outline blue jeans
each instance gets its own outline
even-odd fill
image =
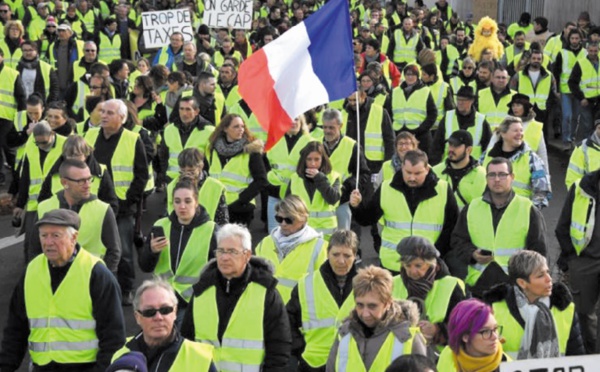
[[[278,228],[278,224],[275,219],[275,207],[281,200],[277,198],[270,196],[268,196],[267,211],[267,226],[269,235],[277,226]]]
[[[338,223],[338,229],[345,229],[347,230],[351,228],[352,213],[350,209],[349,202],[346,202],[338,206],[336,210],[336,215]]]
[[[562,137],[563,143],[568,143],[573,142],[575,134],[575,130],[578,116],[579,112],[579,103],[575,97],[571,94],[561,93],[562,119]]]
[[[134,287],[135,272],[134,263],[133,245],[134,227],[134,219],[132,215],[120,215],[116,218],[121,244],[121,258],[118,267],[117,278],[122,292],[124,293],[133,291]]]

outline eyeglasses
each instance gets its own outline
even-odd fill
[[[55,28],[58,26],[52,25],[47,25],[46,28]]]
[[[7,13],[10,11],[8,10],[0,10],[0,13]]]
[[[38,146],[45,146],[49,144],[51,142],[48,140],[44,141],[35,141],[35,145]]]
[[[495,336],[502,336],[503,326],[496,326],[495,328],[491,329],[487,329],[481,330],[477,333],[481,335],[483,339],[487,340],[491,338],[493,333],[497,335]]]
[[[137,311],[142,317],[147,318],[151,318],[155,316],[157,312],[161,314],[162,315],[166,315],[170,314],[174,311],[174,307],[170,306],[166,306],[158,309],[151,308],[149,309],[141,310],[137,310]]]
[[[404,75],[407,76],[416,76],[416,74],[412,72],[405,72]]]
[[[284,222],[289,225],[293,224],[294,223],[294,219],[289,217],[284,217],[276,215],[275,218],[276,222],[280,224],[283,222]]]
[[[85,52],[96,52],[96,50],[92,49],[84,49]]]
[[[215,250],[216,254],[216,255],[221,256],[226,255],[237,256],[243,253],[243,251],[241,251],[234,249],[230,249],[218,248]]]
[[[68,177],[63,177],[66,179],[72,182],[74,182],[81,186],[88,182],[91,183],[94,181],[94,177],[92,176],[88,178],[77,179],[73,179]]]
[[[472,66],[464,66],[463,69],[466,70],[474,70],[474,67]]]
[[[487,179],[494,179],[498,178],[501,180],[506,180],[507,178],[510,174],[504,172],[496,173],[492,172],[494,173],[487,173],[486,176]]]
[[[413,145],[413,143],[411,142],[398,142],[397,146],[400,147],[404,148],[405,147],[412,147]]]
[[[102,86],[92,86],[91,84],[90,89],[91,90],[102,89]]]
[[[34,49],[22,49],[23,54],[24,53],[27,53],[34,52]]]

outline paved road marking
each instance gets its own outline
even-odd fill
[[[0,250],[10,247],[14,245],[22,242],[24,238],[24,234],[18,237],[14,237],[14,235],[12,235],[7,237],[0,239]]]

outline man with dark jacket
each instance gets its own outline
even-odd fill
[[[569,281],[574,297],[575,306],[581,322],[581,326],[586,349],[588,353],[598,353],[598,331],[595,325],[598,314],[596,304],[600,296],[597,279],[600,272],[600,225],[596,223],[599,209],[597,205],[600,194],[600,170],[596,170],[583,176],[580,181],[575,183],[571,186],[556,227],[555,232],[561,251],[558,261],[558,265],[561,270],[569,273]]]
[[[472,200],[470,204],[462,209],[451,237],[452,256],[458,258],[464,266],[469,265],[465,282],[475,297],[481,298],[484,292],[496,284],[508,282],[507,270],[509,257],[520,250],[525,249],[536,251],[545,256],[547,251],[545,239],[545,223],[541,212],[528,199],[515,194],[512,188],[514,177],[511,161],[504,158],[494,158],[488,163],[486,171],[487,186],[482,197]]]
[[[405,153],[401,172],[397,172],[390,182],[384,182],[369,200],[363,200],[361,193],[357,190],[353,191],[350,198],[350,204],[357,222],[362,225],[371,225],[383,217],[384,221],[384,227],[382,233],[382,248],[379,253],[382,266],[391,271],[399,274],[400,268],[399,255],[396,250],[398,242],[406,236],[421,235],[434,243],[442,258],[449,250],[450,235],[458,214],[458,207],[452,189],[447,182],[439,179],[431,169],[429,165],[427,156],[422,150],[416,150]]]
[[[94,372],[102,371],[109,365],[111,357],[125,341],[125,323],[120,301],[119,289],[115,278],[100,260],[81,248],[77,242],[80,219],[76,212],[64,209],[58,209],[47,213],[37,224],[40,232],[39,236],[44,254],[37,256],[28,266],[26,272],[17,285],[12,295],[7,323],[4,332],[0,354],[0,370],[10,372],[17,371],[28,348],[35,371]]]
[[[80,51],[81,48],[78,44],[83,42],[78,40],[69,23],[63,23],[58,28],[58,38],[49,46],[48,53],[48,58],[51,65],[56,69],[57,73],[60,91],[62,100],[68,88],[73,81],[73,64],[81,58]]]
[[[216,91],[216,78],[210,73],[203,72],[197,77],[197,81],[193,91],[193,96],[198,104],[200,115],[211,123],[216,126],[220,123],[222,117],[226,114],[225,99],[222,93]],[[174,107],[169,119],[171,122],[175,122],[179,116],[179,106],[180,98]]]
[[[181,327],[181,334],[188,339],[211,344],[220,350],[219,369],[239,370],[252,369],[274,372],[286,372],[291,350],[291,334],[288,316],[282,300],[276,288],[277,281],[274,277],[272,266],[266,261],[257,257],[252,257],[251,236],[247,229],[239,225],[227,224],[222,227],[217,234],[216,260],[210,261],[205,267],[198,282],[194,286],[194,294],[190,302]]]
[[[56,71],[47,63],[40,60],[38,53],[38,43],[30,41],[25,41],[21,46],[23,55],[16,68],[19,72],[25,89],[26,97],[28,97],[35,92],[42,94],[48,104],[59,99],[59,88]]]
[[[205,72],[213,74],[215,70],[209,63],[201,59],[198,55],[196,45],[194,41],[186,41],[183,46],[183,57],[181,61],[175,62],[173,71],[188,72],[194,79],[199,76],[203,72]]]
[[[104,103],[102,112],[101,127],[89,129],[86,134],[85,139],[94,149],[94,156],[99,163],[105,165],[112,177],[119,202],[119,212],[117,216],[117,222],[121,243],[122,253],[118,271],[118,279],[123,295],[123,305],[131,305],[133,297],[133,287],[135,275],[133,258],[134,214],[135,207],[141,199],[149,177],[148,166],[144,144],[139,135],[124,128],[127,117],[127,108],[121,100],[111,99]]]

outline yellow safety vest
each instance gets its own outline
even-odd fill
[[[512,315],[505,300],[492,304],[494,315],[498,323],[503,325],[503,337],[506,341],[502,346],[503,351],[516,360],[520,348],[524,333],[524,329]],[[575,306],[572,301],[563,312],[553,305],[550,309],[555,324],[560,352],[561,356],[565,356],[572,325],[575,310]]]
[[[326,364],[329,353],[334,342],[337,329],[341,323],[351,312],[355,306],[354,296],[353,292],[350,293],[340,308],[337,303],[330,293],[319,270],[315,271],[307,275],[298,282],[298,294],[301,307],[302,327],[302,332],[306,345],[302,357],[311,367],[316,368],[322,367]]]
[[[19,72],[5,64],[5,65],[0,72],[0,118],[6,120],[13,121],[17,112],[17,103],[14,94],[15,83],[19,75]]]
[[[212,362],[214,349],[211,345],[195,342],[184,339],[178,352],[168,372],[177,372],[200,371],[200,372],[209,371]],[[112,358],[111,363],[118,359],[123,355],[132,351],[125,345],[114,354]]]
[[[102,241],[102,228],[105,217],[110,205],[98,199],[94,199],[84,203],[78,213],[81,219],[81,223],[77,240],[81,247],[96,257],[102,258],[105,256],[107,248]],[[60,208],[58,198],[55,194],[53,197],[39,204],[37,213],[40,220],[45,213]]]
[[[473,149],[471,154],[475,159],[479,159],[482,153],[481,140],[483,132],[483,126],[486,116],[479,112],[475,112],[475,121],[474,125],[467,128],[467,131],[472,135],[473,141]],[[456,110],[451,110],[446,113],[445,126],[445,139],[448,140],[452,134],[454,132],[460,129],[456,114]],[[445,144],[444,156],[443,160],[447,159],[448,151],[448,143]]]
[[[575,181],[581,179],[584,175],[600,168],[600,152],[597,147],[588,145],[588,140],[584,140],[582,144],[576,148],[571,156],[567,171],[565,182],[568,190]]]
[[[575,183],[575,193],[572,208],[570,230],[571,241],[578,256],[587,247],[592,238],[595,222],[595,216],[597,205],[596,200],[582,189],[579,184],[580,180],[576,180]]]
[[[99,343],[96,332],[96,322],[92,313],[93,305],[89,289],[91,274],[94,267],[101,260],[80,249],[65,277],[54,293],[51,287],[48,260],[44,255],[38,255],[27,267],[25,278],[25,306],[30,329],[28,340],[30,357],[33,363],[39,366],[44,366],[53,362],[61,364],[84,363],[95,363],[99,347]]]
[[[512,62],[515,61],[514,65],[516,66],[517,65],[517,61],[515,59],[515,48],[514,44],[511,44],[510,46],[504,49],[505,54],[506,58],[506,65],[508,65]],[[529,42],[525,42],[525,44],[523,48],[522,49],[523,51],[531,49],[530,48],[530,44]],[[521,56],[522,52],[518,54]]]
[[[229,206],[239,198],[239,194],[247,188],[253,181],[249,166],[250,154],[245,153],[241,153],[231,158],[223,167],[216,151],[214,149],[208,157],[209,159],[209,174],[214,178],[220,181],[226,187],[226,201]],[[255,203],[253,199],[251,203]]]
[[[342,337],[339,342],[335,368],[335,372],[367,372],[362,356],[355,339],[350,332]],[[412,346],[414,335],[411,331],[411,338],[402,344],[395,336],[393,332],[389,332],[388,336],[382,345],[370,368],[367,370],[370,372],[378,372],[383,371],[397,358],[403,355],[407,355],[412,353]]]
[[[469,204],[472,200],[481,196],[485,190],[487,184],[486,179],[486,173],[485,168],[481,166],[478,166],[462,177],[454,193],[459,209],[462,209],[465,205]],[[445,162],[441,162],[432,169],[439,178],[445,181],[450,185],[453,185],[449,175],[442,172],[447,168]]]
[[[383,161],[385,157],[385,150],[381,126],[384,111],[382,106],[374,102],[371,105],[371,106],[364,135],[365,135],[365,157],[372,161]]]
[[[478,92],[478,111],[484,115],[493,132],[495,130],[508,114],[509,109],[508,105],[511,101],[513,95],[517,93],[512,90],[507,94],[500,98],[500,99],[496,105],[490,86]]]
[[[324,235],[324,238],[328,241],[330,237],[337,228],[338,223],[336,213],[339,202],[332,205],[325,201],[320,191],[316,190],[311,199],[304,185],[304,179],[300,177],[297,173],[292,173],[290,181],[290,190],[291,194],[300,197],[306,205],[309,211],[308,225]],[[330,174],[326,175],[330,185],[333,186],[336,181],[340,179],[340,175],[333,171]]]
[[[291,176],[296,172],[296,168],[300,159],[300,151],[310,142],[315,140],[308,134],[302,134],[292,149],[288,148],[286,139],[283,137],[267,152],[266,156],[271,166],[271,170],[267,174],[267,178],[270,184],[276,186],[280,186],[280,193],[279,195],[282,200],[285,196],[287,191],[287,187],[290,181]]]
[[[396,172],[393,165],[391,160],[387,160],[389,161],[384,162],[381,169],[383,173],[383,177],[382,181],[391,181],[391,180],[394,176]]]
[[[89,113],[85,109],[85,97],[89,96],[91,92],[88,84],[84,82],[81,79],[77,81],[77,96],[72,106],[73,112],[77,114],[81,109],[83,112],[84,121],[89,117]]]
[[[456,95],[458,91],[461,87],[466,85],[465,84],[464,82],[459,76],[455,76],[450,79],[450,85],[452,89],[454,97],[454,101],[456,105],[457,102],[457,97]],[[473,90],[473,92],[477,92],[477,81],[475,80],[471,80],[468,84],[467,86],[470,86]]]
[[[414,33],[408,40],[404,37],[404,33],[402,29],[399,29],[394,32],[394,36],[396,44],[393,53],[393,62],[397,64],[400,63],[409,63],[417,60],[417,48],[418,42],[420,37],[418,33]]]
[[[235,85],[229,92],[227,96],[226,95],[225,106],[228,111],[238,102],[238,101],[242,99],[242,98],[238,90],[238,85]]]
[[[113,36],[112,40],[108,35],[102,32],[99,35],[98,58],[101,61],[107,64],[111,63],[114,60],[121,58],[121,36],[117,33]]]
[[[16,70],[18,63],[22,57],[22,51],[20,47],[15,49],[13,53],[11,53],[10,49],[7,44],[3,37],[0,41],[0,48],[4,53],[4,66],[6,66]],[[14,85],[10,88],[14,90]],[[4,67],[2,71],[6,70]],[[4,82],[4,79],[0,80]]]
[[[225,58],[226,57],[222,54],[220,49],[216,49],[214,54],[213,57],[213,66],[217,68],[217,69],[221,67],[224,62]],[[239,63],[243,62],[243,58],[240,52],[236,50],[232,53],[232,57],[236,59]]]
[[[518,81],[518,92],[529,96],[532,104],[536,105],[541,110],[546,110],[546,104],[551,92],[551,85],[552,77],[549,73],[545,77],[540,74],[536,87],[534,88],[530,77],[522,72],[524,71],[520,71]]]
[[[101,175],[93,175],[94,179],[90,186],[90,192],[94,195],[98,195],[99,188],[103,177],[106,171],[106,166],[102,164],[99,164],[101,169]],[[64,188],[60,181],[60,173],[56,173],[52,175],[51,184],[51,193],[54,195],[60,191],[64,189]]]
[[[436,242],[442,231],[445,219],[444,207],[447,203],[448,183],[439,179],[435,189],[437,196],[421,201],[413,216],[403,194],[391,186],[391,181],[385,181],[381,186],[380,207],[383,213],[384,226],[382,232],[382,243],[379,255],[383,267],[398,272],[400,271],[400,256],[396,249],[399,242],[404,238],[410,236],[423,236],[432,243]],[[392,199],[395,203],[389,203]]]
[[[516,194],[530,199],[532,195],[530,159],[532,150],[526,146],[526,148],[515,160],[511,160],[515,177],[512,185]],[[482,165],[486,168],[491,159],[488,152],[485,157]]]
[[[580,58],[578,61],[582,73],[580,83],[580,88],[586,98],[595,98],[600,96],[600,71],[595,68],[588,58]]]
[[[356,141],[351,138],[347,136],[343,136],[339,141],[338,145],[329,157],[331,162],[332,170],[341,175],[342,177],[342,182],[352,176],[351,172],[348,168],[351,160],[354,147],[356,145]]]
[[[443,81],[442,77],[438,77],[438,80],[433,85],[429,86],[431,93],[438,111],[438,114],[436,118],[436,121],[431,129],[432,130],[436,130],[440,123],[446,113],[444,103],[448,93],[448,89],[449,85]]]
[[[506,209],[497,227],[494,229],[492,218],[491,206],[480,197],[472,201],[467,212],[468,231],[472,242],[477,248],[493,252],[493,259],[507,274],[509,258],[518,251],[526,248],[526,240],[529,229],[530,213],[532,205],[531,201],[516,194]],[[477,263],[468,267],[468,273],[465,282],[474,287],[487,265]]]
[[[29,140],[26,144],[25,153],[29,163],[29,174],[30,180],[28,194],[28,198],[26,210],[29,211],[36,211],[38,206],[38,198],[43,182],[55,164],[62,154],[62,150],[66,137],[56,134],[55,135],[55,144],[46,156],[43,165],[40,164],[40,151],[33,140]]]
[[[538,150],[540,142],[543,136],[543,123],[535,120],[531,120],[525,124],[526,126],[524,130],[523,137],[524,141],[528,144],[532,151],[536,152]]]
[[[435,280],[431,289],[428,293],[425,299],[425,312],[428,320],[432,323],[442,323],[448,314],[449,306],[451,297],[457,285],[459,285],[464,295],[464,284],[461,279],[449,275]],[[394,277],[392,296],[395,301],[409,299],[408,295],[408,291],[404,284],[400,275]]]
[[[194,302],[193,311],[193,317],[195,329],[195,341],[214,345],[213,359],[219,371],[260,371],[265,356],[264,333],[264,321],[265,299],[267,289],[258,283],[250,282],[240,297],[230,318],[220,343],[218,337],[219,315],[216,298],[216,288],[213,286],[204,291],[200,296],[191,298]]]
[[[198,198],[198,203],[205,208],[212,221],[214,221],[217,209],[221,200],[221,196],[225,194],[226,190],[225,186],[218,180],[212,177],[207,177],[199,191]],[[173,211],[173,191],[176,185],[179,180],[179,176],[169,183],[167,187],[167,197],[168,199],[167,210],[169,214]]]
[[[104,164],[110,167],[116,195],[121,200],[126,200],[126,194],[134,178],[134,172],[135,149],[139,134],[125,129],[121,133],[119,141],[111,159],[111,164]],[[100,128],[91,128],[86,132],[85,139],[88,144],[94,147],[100,132]]]
[[[93,10],[89,8],[85,15],[80,12],[77,8],[76,13],[79,19],[85,25],[87,32],[91,34],[95,34],[95,20],[96,16]]]
[[[446,47],[447,56],[448,60],[448,65],[445,74],[447,76],[451,76],[453,72],[453,67],[458,59],[460,63],[460,54],[455,46],[449,43]],[[435,50],[436,60],[436,64],[441,67],[442,58],[442,54],[441,50]]]
[[[562,56],[562,67],[560,76],[559,89],[560,93],[570,94],[571,91],[568,85],[568,79],[570,78],[572,70],[578,60],[586,58],[586,53],[584,49],[576,56],[571,50],[563,49],[559,52]]]
[[[14,127],[17,132],[21,132],[27,124],[28,120],[27,111],[23,110],[17,112],[15,116],[14,123]],[[16,157],[15,161],[14,170],[16,170],[23,157],[25,153],[25,148],[26,144],[25,144],[18,147],[16,153]],[[30,135],[28,142],[31,137]]]
[[[319,237],[298,245],[286,256],[282,257],[275,244],[271,236],[266,236],[255,249],[256,256],[265,258],[273,264],[275,268],[275,276],[278,281],[277,288],[285,305],[289,300],[293,289],[304,275],[319,270],[319,268],[327,259],[326,241]]]
[[[166,144],[169,149],[169,156],[167,174],[172,180],[179,175],[178,156],[185,148],[197,148],[200,152],[204,154],[209,141],[209,137],[215,129],[215,127],[211,125],[206,125],[202,131],[195,127],[192,131],[185,144],[183,144],[179,131],[179,128],[173,124],[168,124],[164,131],[164,139]]]
[[[551,62],[554,62],[559,52],[560,53],[562,49],[562,43],[561,34],[557,35],[552,37],[548,39],[545,46],[544,47],[544,55],[549,58]]]
[[[424,87],[420,89],[413,91],[407,100],[401,87],[393,88],[392,95],[393,129],[397,132],[405,127],[410,130],[416,130],[425,120],[427,116],[427,99],[431,93],[429,87]]]
[[[179,264],[174,273],[171,265],[171,250],[169,245],[161,251],[157,264],[154,270],[154,274],[168,281],[177,293],[188,303],[193,294],[193,285],[198,282],[201,270],[208,261],[210,247],[210,243],[216,224],[212,221],[208,221],[193,229],[180,259]],[[171,230],[171,221],[167,217],[158,220],[153,226],[161,226],[164,230],[166,238],[169,239]]]
[[[52,68],[49,64],[45,62],[40,60],[39,63],[40,69],[42,76],[44,85],[45,93],[45,97],[47,100],[50,95],[50,75]]]

